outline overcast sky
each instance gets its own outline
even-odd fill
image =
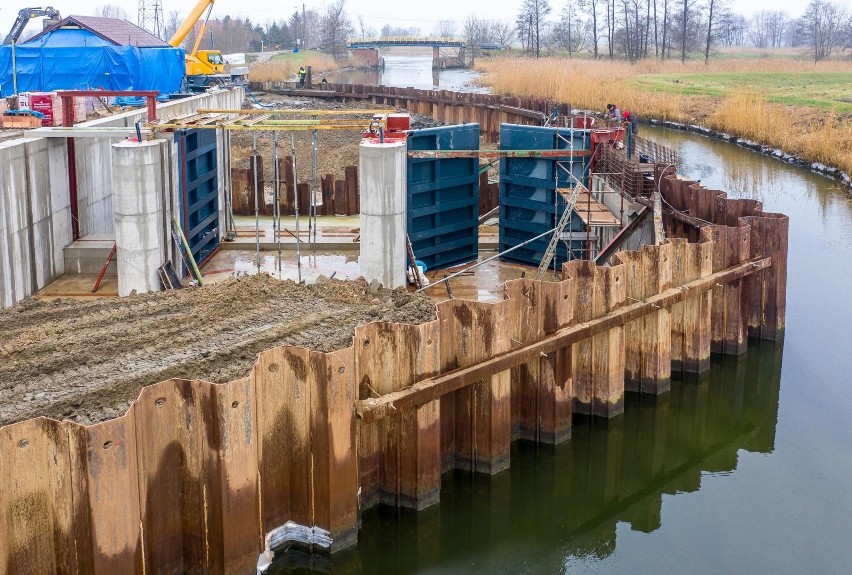
[[[360,15],[367,25],[378,29],[389,23],[394,26],[418,26],[424,34],[429,34],[441,18],[456,21],[460,24],[471,14],[487,19],[513,21],[522,0],[463,0],[429,0],[414,2],[403,0],[347,0],[347,11],[355,23]],[[19,9],[29,5],[36,6],[52,5],[63,15],[94,15],[99,7],[105,4],[113,4],[126,9],[130,21],[135,22],[138,11],[138,0],[3,0],[0,10],[0,29],[3,37],[9,30]],[[288,17],[297,9],[301,9],[302,4],[290,4],[291,0],[217,0],[212,16],[221,17],[227,14],[234,16],[247,16],[254,22],[261,23]],[[801,15],[806,0],[732,0],[730,4],[736,12],[749,16],[762,9],[785,10],[793,16]],[[186,16],[198,0],[162,0],[165,14],[175,10]],[[322,9],[325,5],[323,0],[305,3],[308,8]],[[559,13],[564,2],[560,0],[550,0],[555,13]],[[29,25],[38,30],[41,24],[34,22]]]

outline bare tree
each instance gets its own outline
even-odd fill
[[[569,58],[572,58],[574,53],[583,49],[585,30],[584,24],[580,18],[577,0],[568,0],[560,13],[560,18],[552,30],[552,40],[555,45],[567,51]]]
[[[380,37],[405,36],[420,36],[421,32],[420,28],[416,26],[406,27],[394,27],[389,24],[385,24],[380,31]]]
[[[518,18],[519,29],[522,23],[527,23],[529,46],[530,53],[534,51],[537,58],[540,56],[541,40],[546,27],[545,22],[546,17],[551,13],[551,8],[548,0],[524,0]]]
[[[471,46],[474,50],[478,47],[487,42],[489,35],[489,25],[487,21],[471,14],[466,20],[463,26],[463,32],[467,45]]]
[[[745,36],[748,25],[746,18],[742,15],[728,11],[724,14],[720,16],[718,28],[720,32],[720,40],[726,46],[742,46],[745,42]]]
[[[366,25],[363,16],[358,16],[358,32],[361,38],[370,38],[378,36],[378,34],[374,28]]]
[[[97,16],[107,18],[112,18],[126,20],[128,19],[128,15],[124,8],[115,4],[107,4],[99,7],[96,12]]]
[[[454,37],[457,32],[457,28],[455,22],[448,20],[440,20],[437,24],[434,30],[433,34],[438,37]]]
[[[321,20],[319,33],[320,47],[326,52],[330,54],[336,59],[346,52],[346,45],[347,39],[354,29],[350,19],[345,10],[345,0],[338,0],[327,6],[325,13]]]
[[[844,29],[847,24],[845,7],[827,0],[811,0],[806,9],[801,19],[801,26],[813,51],[814,60],[818,61],[829,57],[844,41]]]
[[[601,0],[579,0],[579,8],[589,15],[591,19],[590,24],[592,39],[591,37],[594,58],[598,59],[598,45],[599,39],[598,34],[599,30],[598,19],[598,8]]]
[[[182,21],[180,17],[180,13],[176,10],[171,10],[168,14],[166,18],[165,24],[164,37],[168,39],[172,38],[179,28]]]
[[[724,10],[723,0],[707,0],[706,8],[707,12],[707,26],[705,40],[705,48],[704,52],[705,56],[705,64],[709,62],[710,49],[713,38],[714,28],[714,24],[718,19],[720,15]]]
[[[681,51],[681,57],[682,63],[685,63],[687,47],[687,34],[689,19],[689,4],[688,0],[682,0],[683,4],[682,18],[681,23],[682,28]]]
[[[515,30],[511,23],[504,21],[495,21],[491,26],[491,37],[494,43],[504,48],[509,46],[515,38]]]

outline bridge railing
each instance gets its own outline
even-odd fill
[[[386,45],[393,44],[425,44],[434,45],[459,44],[463,45],[467,42],[465,38],[453,37],[428,37],[406,36],[385,36],[381,37],[371,37],[349,38],[348,45],[363,44],[382,44]]]

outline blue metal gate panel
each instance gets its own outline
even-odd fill
[[[179,147],[180,187],[181,198],[180,207],[180,221],[194,258],[200,266],[211,256],[220,245],[220,232],[218,197],[218,175],[216,130],[192,129],[175,132],[175,139]]]
[[[423,261],[429,269],[439,269],[453,266],[478,259],[479,163],[477,158],[454,158],[450,159],[407,159],[407,230],[417,259]],[[408,138],[408,150],[479,150],[479,124],[462,125],[414,130]]]
[[[556,188],[572,188],[576,181],[556,165],[560,161],[578,179],[587,186],[589,158],[574,158],[573,163],[567,155],[563,158],[502,158],[500,162],[500,204],[499,233],[500,251],[504,251],[545,232],[555,227],[565,208],[561,195],[557,204]],[[503,124],[500,129],[500,148],[507,150],[536,150],[569,149],[580,150],[591,150],[590,131]],[[504,260],[538,266],[543,256],[550,238],[546,236],[500,258]],[[577,215],[573,214],[566,231],[574,231],[579,238],[571,242],[573,257],[585,257],[585,242],[579,239],[584,228],[583,223]],[[569,257],[568,248],[560,241],[554,259],[557,270]]]

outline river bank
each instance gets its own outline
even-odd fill
[[[803,165],[841,180],[848,186],[852,165],[852,106],[844,87],[852,76],[852,66],[846,61],[815,63],[792,58],[766,59],[730,59],[714,61],[705,66],[702,62],[643,61],[636,63],[579,59],[544,58],[537,60],[504,57],[478,61],[478,67],[483,73],[479,82],[492,88],[495,93],[522,97],[537,96],[568,102],[572,107],[600,110],[610,101],[636,113],[641,119],[653,119],[666,126],[719,137],[792,163]]]

